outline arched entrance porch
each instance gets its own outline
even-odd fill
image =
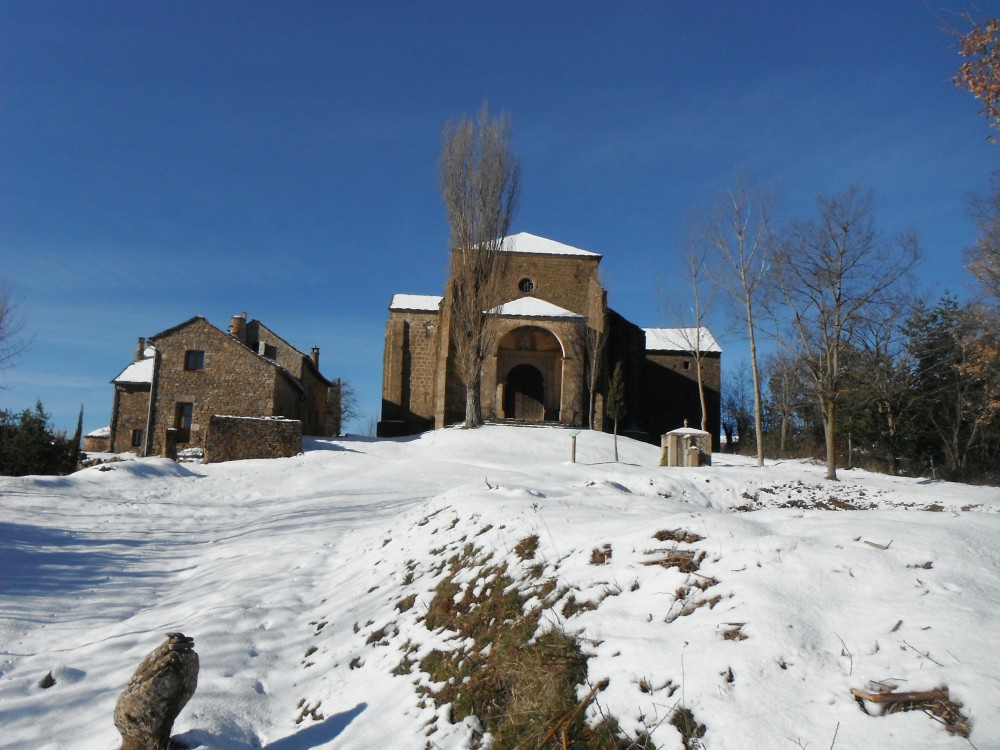
[[[512,330],[502,337],[498,345],[496,381],[498,385],[497,407],[503,406],[499,416],[506,419],[524,421],[555,421],[559,419],[561,404],[563,353],[562,345],[552,332],[537,326],[522,326]]]

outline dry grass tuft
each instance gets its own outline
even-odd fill
[[[704,539],[700,535],[677,528],[672,530],[660,530],[653,535],[653,538],[661,542],[669,541],[677,543],[694,543]]]
[[[606,543],[602,547],[593,549],[590,560],[590,564],[595,565],[601,565],[606,564],[612,557],[612,548],[610,544]]]

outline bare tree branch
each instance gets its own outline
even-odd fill
[[[8,287],[4,284],[0,284],[0,371],[11,367],[19,356],[25,351],[30,343],[29,339],[24,336],[24,329],[25,319],[17,304],[12,298]]]

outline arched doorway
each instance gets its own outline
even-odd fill
[[[551,331],[537,325],[523,325],[514,328],[503,335],[498,343],[496,381],[499,386],[497,407],[502,418],[523,421],[546,421],[559,419],[561,404],[563,354],[561,342]]]
[[[530,364],[521,364],[512,368],[508,374],[506,388],[504,396],[504,411],[509,419],[529,421],[543,421],[545,416],[544,395],[545,397],[544,379],[541,372],[534,366]]]

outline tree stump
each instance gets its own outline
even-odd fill
[[[170,750],[170,735],[174,721],[196,690],[199,667],[199,657],[193,649],[194,640],[179,633],[167,633],[167,640],[153,651],[143,660],[119,697],[115,707],[114,722],[122,737],[122,750]]]

